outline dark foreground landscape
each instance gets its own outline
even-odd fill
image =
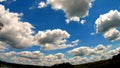
[[[72,65],[68,63],[64,63],[62,64],[56,65],[49,67],[36,66],[30,65],[24,65],[9,63],[1,61],[0,62],[0,68],[120,68],[120,54],[119,54],[115,56],[114,55],[112,59],[99,61],[91,63],[84,64],[76,65]]]

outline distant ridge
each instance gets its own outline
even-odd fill
[[[98,61],[96,62],[84,64],[76,65],[72,65],[68,63],[58,64],[55,65],[50,67],[42,66],[26,65],[16,64],[4,62],[5,61],[0,61],[0,68],[120,68],[120,54],[113,56],[113,58],[111,59]]]

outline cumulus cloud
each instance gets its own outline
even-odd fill
[[[52,8],[52,9],[57,10],[63,10],[64,11],[66,15],[65,15],[67,19],[66,21],[68,24],[71,20],[72,21],[80,22],[80,18],[82,18],[88,16],[89,10],[91,8],[93,0],[70,0],[72,1],[66,0],[47,0],[46,5],[49,5],[50,4]]]
[[[40,2],[38,8],[42,8],[47,6],[45,2]]]
[[[67,59],[66,59],[64,54],[63,53],[59,53],[55,54],[43,55],[45,54],[39,51],[35,51],[31,52],[32,51],[27,51],[17,52],[11,51],[3,54],[0,54],[1,55],[0,58],[0,59],[9,60],[11,61],[9,62],[15,63],[24,64],[35,65],[46,66],[50,66],[55,64],[59,64],[65,62],[66,62]]]
[[[110,50],[107,54],[112,56],[115,55],[119,54],[120,52],[120,47],[117,48],[113,50]]]
[[[81,20],[81,24],[84,24],[86,21],[87,20]]]
[[[81,53],[78,52],[79,55],[74,56],[70,58],[67,58],[65,54],[61,53],[52,54],[46,55],[43,53],[39,51],[26,51],[18,52],[12,51],[4,53],[5,54],[0,54],[1,55],[0,58],[0,59],[5,60],[10,60],[10,62],[22,64],[36,65],[45,66],[50,66],[55,64],[59,64],[68,62],[74,65],[79,64],[87,63],[91,62],[95,62],[96,61],[108,59],[112,58],[113,55],[117,55],[120,51],[120,48],[117,48],[112,50],[108,49],[111,47],[109,46],[104,46],[101,44],[99,44],[99,45],[93,48],[87,47],[82,47],[78,50],[86,49],[80,52],[83,52]],[[91,51],[91,50],[95,51],[93,52],[94,54],[90,53],[92,52],[88,52],[89,51]],[[86,51],[87,49],[87,51],[87,53],[83,51]],[[70,54],[74,55],[71,53],[70,53]],[[84,53],[86,54],[83,54]]]
[[[103,34],[105,38],[107,38],[112,41],[119,40],[120,40],[120,32],[116,29],[112,28],[114,29],[111,29]]]
[[[78,48],[74,48],[74,49],[69,51],[69,53],[75,56],[79,56],[77,55],[81,56],[88,55],[93,51],[91,48],[87,47],[80,47]]]
[[[119,35],[119,31],[116,29],[120,27],[120,12],[116,10],[110,10],[108,13],[101,15],[100,16],[95,22],[96,26],[96,32],[99,33],[103,33],[104,37],[107,38],[112,41],[117,40],[119,40],[120,36]]]
[[[80,20],[80,18],[76,16],[72,17],[70,19],[66,19],[66,23],[68,23],[68,25],[71,21],[75,21],[79,22]]]
[[[32,51],[34,52],[26,51],[21,51],[23,52],[19,52],[18,55],[22,57],[33,59],[37,59],[41,57],[41,58],[45,55],[39,51]]]
[[[65,55],[63,53],[58,53],[54,55],[59,59],[61,59],[65,58]]]
[[[31,29],[35,28],[28,22],[22,22],[20,16],[24,15],[22,13],[18,14],[20,13],[14,13],[9,11],[9,8],[7,11],[3,5],[0,5],[0,41],[6,43],[6,44],[12,46],[10,47],[18,48],[22,48],[31,46],[38,45],[42,48],[40,49],[48,50],[63,49],[63,48],[72,47],[76,45],[78,45],[76,44],[80,41],[77,40],[73,41],[70,43],[67,42],[67,39],[70,38],[70,34],[66,31],[65,30],[57,29],[42,31],[38,31],[37,35],[36,33],[35,35],[33,30]]]
[[[86,57],[75,56],[71,58],[69,58],[68,62],[74,65],[82,64],[90,62],[92,60],[90,60]]]
[[[31,35],[35,32],[32,31],[33,26],[28,22],[24,22],[20,21],[20,18],[21,14],[9,12],[9,10],[5,10],[5,7],[2,5],[0,5],[0,23],[4,26],[0,26],[1,30],[0,31],[0,41],[5,42],[13,47],[17,48],[21,48],[32,45],[33,43],[33,38],[35,38]]]
[[[62,49],[63,48],[72,47],[76,45],[77,45],[78,41],[76,43],[74,40],[74,43],[66,44],[67,42],[67,40],[70,36],[70,34],[64,30],[59,29],[56,29],[52,30],[40,31],[36,34],[35,39],[36,40],[37,40],[38,45],[40,45],[42,49],[49,50]]]
[[[84,46],[72,49],[73,50],[68,51],[68,53],[72,54],[74,56],[85,56],[89,55],[102,54],[103,53],[111,47],[112,46],[109,46],[105,47],[104,45],[100,44],[98,45],[94,48],[86,47]]]
[[[106,47],[104,45],[100,44],[98,45],[93,49],[96,51],[100,51],[109,49],[111,46],[112,45],[110,45]]]

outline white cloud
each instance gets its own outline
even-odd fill
[[[95,25],[96,23],[96,32],[99,33],[103,33],[104,37],[107,38],[112,41],[119,40],[120,38],[120,34],[118,30],[116,29],[120,27],[120,12],[116,10],[112,10],[107,13],[102,15],[100,15],[100,17],[96,20]]]
[[[1,54],[0,58],[3,58],[4,56],[4,59],[8,60],[9,58],[10,62],[22,64],[36,65],[45,66],[50,66],[55,64],[59,64],[67,61],[64,61],[68,59],[65,58],[65,55],[63,53],[51,54],[45,56],[44,54],[39,51],[35,51],[31,52],[32,51],[28,51],[16,52],[12,51],[7,53]]]
[[[58,53],[54,55],[59,59],[61,59],[65,58],[65,55],[63,53]]]
[[[76,48],[72,50],[69,51],[70,54],[75,55],[71,58],[69,58],[69,62],[74,65],[79,64],[87,63],[92,62],[103,60],[109,59],[113,57],[113,56],[118,54],[120,52],[120,48],[115,48],[117,49],[110,50],[111,46],[106,46],[106,47],[101,44],[100,44],[94,48],[89,49],[91,48],[89,47],[82,47]],[[92,49],[93,52],[91,52]]]
[[[120,32],[116,29],[110,29],[110,30],[104,33],[104,37],[107,38],[112,41],[119,40],[120,40]]]
[[[21,48],[25,47],[30,46],[33,44],[33,38],[35,38],[31,35],[35,32],[32,31],[33,26],[28,22],[24,22],[20,21],[20,18],[21,14],[9,12],[9,10],[5,10],[5,7],[2,5],[0,5],[0,23],[4,24],[3,25],[3,27],[1,27],[0,34],[0,41],[5,42],[13,47],[17,48]]]
[[[93,50],[91,48],[87,47],[80,47],[78,48],[74,48],[74,49],[69,51],[69,53],[75,56],[80,56],[89,55]]]
[[[22,57],[33,59],[37,59],[41,57],[41,58],[45,55],[39,51],[32,51],[34,52],[26,51],[21,51],[23,52],[19,52],[18,55]]]
[[[86,57],[75,56],[71,58],[69,58],[68,62],[74,65],[82,64],[87,63],[92,61],[90,60]]]
[[[50,4],[52,8],[52,9],[59,10],[63,10],[64,11],[66,15],[65,15],[67,19],[66,22],[68,23],[72,21],[80,22],[80,18],[82,18],[88,16],[89,11],[90,7],[91,9],[92,3],[93,0],[70,0],[72,1],[66,0],[47,0],[46,5],[49,5]]]
[[[67,52],[71,54],[74,56],[82,56],[93,55],[102,54],[110,48],[112,46],[108,46],[106,47],[101,44],[98,45],[94,48],[87,47],[83,46],[76,48],[73,49],[69,51]]]
[[[68,25],[71,21],[73,21],[83,24],[87,21],[85,20],[80,20],[80,18],[76,16],[73,16],[75,17],[70,17],[72,18],[68,19],[65,20]]]
[[[96,51],[100,51],[109,49],[111,46],[109,46],[105,47],[104,45],[100,44],[98,45],[93,49]]]
[[[94,48],[87,47],[83,47],[79,48],[82,49],[80,50],[85,49],[85,51],[87,50],[87,53],[85,52],[83,51],[80,52],[85,53],[84,56],[79,56],[81,55],[74,56],[70,58],[67,58],[65,54],[61,53],[54,54],[44,55],[45,54],[39,51],[31,51],[33,52],[29,51],[16,52],[12,51],[7,53],[1,54],[0,59],[10,60],[10,62],[12,62],[22,64],[36,65],[45,66],[50,66],[55,64],[59,64],[63,63],[68,62],[74,65],[79,64],[87,63],[92,62],[98,61],[100,60],[104,60],[112,58],[113,55],[117,55],[119,53],[120,49],[120,48],[112,49],[114,50],[109,50],[109,47],[111,46],[106,46],[106,47],[101,44],[99,45]],[[95,54],[90,54],[92,52],[88,52],[89,51],[90,51],[93,50],[95,51],[93,53],[97,53]],[[86,56],[88,55],[89,57]],[[89,55],[87,54],[89,53]]]
[[[47,6],[45,2],[40,2],[38,8],[42,8]]]
[[[35,39],[38,39],[38,43],[43,44],[50,43],[48,44],[53,43],[54,43],[58,44],[66,42],[66,38],[69,38],[70,36],[70,34],[63,30],[59,29],[56,29],[54,30],[40,31],[36,34]]]
[[[66,23],[68,23],[68,25],[71,21],[75,21],[79,22],[80,20],[80,18],[76,16],[72,17],[70,19],[66,19]]]
[[[35,39],[36,40],[37,40],[38,45],[40,45],[42,49],[46,50],[50,50],[61,49],[69,47],[73,47],[73,46],[77,45],[78,42],[67,44],[66,45],[67,41],[67,40],[70,36],[70,34],[64,30],[58,29],[54,29],[54,30],[40,31],[36,34]]]
[[[19,20],[21,20],[20,16],[24,15],[21,13],[22,14],[17,13],[9,12],[9,8],[8,10],[5,10],[5,7],[2,5],[0,5],[0,41],[6,43],[6,44],[11,46],[12,47],[17,48],[21,48],[37,45],[41,46],[41,49],[48,50],[63,49],[63,48],[72,47],[76,45],[77,45],[78,41],[77,39],[76,42],[72,43],[68,43],[67,40],[69,37],[70,39],[70,35],[67,31],[59,29],[49,30],[44,31],[40,31],[36,34],[35,35],[34,37],[33,33],[34,35],[34,31],[31,29],[35,28],[28,22],[23,22]]]
[[[115,55],[119,54],[120,52],[120,47],[117,48],[113,50],[110,50],[107,54],[112,56]]]
[[[87,20],[81,20],[81,24],[84,24],[86,21]]]
[[[9,62],[15,63],[24,64],[28,64],[32,62],[30,59],[22,57],[18,57],[14,56],[10,59],[11,61]]]

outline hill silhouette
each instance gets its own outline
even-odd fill
[[[0,61],[0,68],[8,68],[6,67],[13,68],[34,68],[32,67],[37,68],[110,68],[108,67],[113,68],[120,68],[120,54],[113,56],[113,58],[112,59],[104,60],[99,61],[85,64],[76,65],[72,65],[68,63],[58,64],[55,65],[50,67],[42,66],[26,65],[16,64],[4,62],[5,61]]]

